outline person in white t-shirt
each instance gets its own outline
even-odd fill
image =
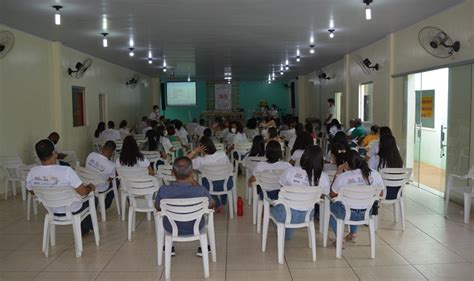
[[[63,153],[60,152],[57,146],[58,142],[59,142],[60,138],[59,134],[57,132],[53,132],[49,134],[48,138],[53,144],[55,150],[57,154],[57,157],[59,165],[66,166],[70,166],[68,162],[62,161],[63,160],[67,157],[67,154]]]
[[[248,186],[251,187],[256,180],[255,174],[263,172],[270,171],[282,172],[292,166],[287,162],[281,161],[282,157],[282,152],[280,143],[276,141],[270,141],[266,147],[265,155],[268,161],[264,162],[258,162],[252,172],[252,176],[248,179]],[[282,187],[278,184],[279,185],[271,188],[274,190],[267,191],[267,195],[270,199],[274,200],[278,199],[279,189]],[[263,199],[263,194],[261,188],[257,188],[257,192],[259,193],[261,199]]]
[[[26,187],[30,193],[34,194],[34,187],[46,187],[50,188],[61,187],[65,187],[69,186],[77,192],[81,196],[85,196],[94,191],[96,187],[92,184],[84,185],[74,170],[70,167],[57,165],[57,154],[51,141],[47,139],[44,139],[35,144],[35,150],[37,155],[40,160],[42,165],[40,166],[33,167],[28,174],[26,181]],[[74,202],[71,207],[72,214],[77,214],[89,206],[89,200],[82,203],[78,202]],[[86,234],[92,230],[92,223],[90,215],[81,222],[81,230],[82,234]],[[59,207],[54,210],[54,213],[59,216],[65,216],[65,211],[64,207]]]
[[[137,143],[133,136],[128,136],[124,139],[123,143],[119,158],[116,159],[116,168],[123,167],[136,167],[143,168],[148,170],[148,174],[153,176],[154,174],[153,168],[151,167],[148,159],[142,154],[141,154]]]
[[[330,194],[331,198],[337,197],[341,189],[348,185],[384,185],[383,180],[380,174],[376,171],[369,168],[367,163],[355,150],[348,150],[343,156],[345,163],[339,166],[334,181],[332,185]],[[346,211],[341,202],[331,202],[330,208],[332,213],[338,218],[344,219]],[[365,212],[372,210],[359,209],[355,208],[351,210],[351,215],[350,219],[355,221],[364,219]],[[351,225],[350,228],[350,233],[345,237],[345,241],[350,242],[355,242],[357,230],[357,226]],[[331,215],[330,224],[335,234],[337,230],[337,224],[335,219]]]
[[[96,185],[96,190],[100,193],[104,192],[113,187],[111,181],[115,178],[116,174],[116,170],[114,162],[110,160],[113,156],[115,152],[116,146],[115,142],[111,141],[107,141],[101,148],[101,153],[91,152],[87,157],[85,165],[86,169],[97,172],[103,179],[108,182]],[[114,197],[114,192],[109,192],[106,196],[105,201],[105,206],[107,210],[110,206]]]
[[[297,136],[291,151],[291,158],[289,162],[293,165],[295,166],[299,166],[300,164],[300,159],[306,147],[313,145],[313,140],[311,136],[308,132],[304,131],[305,132],[302,132]]]
[[[306,147],[301,158],[301,167],[291,167],[285,170],[280,177],[280,186],[306,186],[311,187],[318,186],[322,187],[323,194],[329,194],[330,190],[330,183],[328,175],[323,172],[324,164],[323,157],[323,153],[320,147],[313,145]],[[286,212],[283,205],[279,204],[271,209],[272,214],[275,219],[280,222],[285,222],[286,216]],[[292,223],[301,223],[305,221],[306,211],[291,210]],[[285,232],[285,239],[288,240],[292,239],[294,229],[287,228]]]
[[[154,105],[153,107],[153,111],[149,114],[148,119],[157,121],[158,123],[160,120],[160,109],[158,105]]]
[[[241,123],[237,121],[232,121],[231,124],[230,130],[233,135],[232,140],[228,147],[228,152],[230,152],[234,149],[236,144],[239,144],[248,142],[247,137],[246,137],[244,132],[243,131],[243,127]]]
[[[199,138],[203,136],[203,132],[207,127],[205,125],[205,121],[204,119],[200,119],[199,122],[199,126],[195,128],[195,134],[198,135]]]
[[[123,139],[127,136],[130,135],[130,129],[126,126],[128,125],[126,120],[122,120],[119,126],[119,132],[121,136],[122,140]]]
[[[188,133],[184,127],[182,121],[178,120],[176,120],[175,123],[175,127],[176,135],[183,146],[187,148],[189,145]]]
[[[335,117],[335,100],[332,98],[330,98],[326,101],[328,101],[328,113],[327,117],[324,122],[326,125],[330,124]]]
[[[229,165],[231,164],[229,159],[224,151],[217,151],[216,147],[210,138],[204,136],[200,139],[198,147],[192,150],[187,156],[188,158],[192,159],[192,165],[194,170],[199,170],[203,167],[210,165]],[[216,212],[220,213],[227,202],[227,195],[217,196],[212,195],[212,197],[216,204]],[[214,183],[214,191],[223,191],[224,180],[220,181]],[[234,179],[232,177],[227,184],[227,189],[230,190],[232,189],[234,185],[233,183]],[[203,182],[203,186],[209,189],[209,182],[204,177]],[[202,154],[202,156],[198,155]]]
[[[121,135],[119,131],[115,129],[115,123],[112,121],[108,121],[108,129],[105,130],[101,133],[100,138],[103,141],[109,141],[109,140],[113,141],[117,141],[122,139]]]

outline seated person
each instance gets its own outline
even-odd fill
[[[259,162],[252,171],[252,175],[249,179],[247,183],[248,187],[252,187],[253,183],[257,180],[255,174],[268,171],[275,171],[282,172],[292,166],[288,162],[282,161],[282,152],[280,143],[276,141],[272,141],[267,144],[265,153],[267,160],[266,162]],[[267,196],[273,200],[277,200],[280,187],[279,185],[274,187],[275,189],[267,192]],[[260,196],[260,199],[263,199],[263,195],[262,191],[260,187],[256,188]]]
[[[237,144],[246,143],[248,142],[247,138],[244,132],[243,131],[243,127],[241,123],[237,121],[233,121],[232,123],[231,121],[231,132],[233,135],[232,140],[229,145],[228,148],[228,152],[230,152],[234,149]],[[238,155],[234,155],[235,158]]]
[[[184,147],[189,147],[188,133],[184,127],[182,121],[178,120],[176,120],[175,123],[176,135],[179,139]]]
[[[148,118],[147,116],[143,116],[142,118],[135,127],[134,130],[136,134],[141,134],[143,133],[143,129],[147,127]]]
[[[143,168],[148,170],[148,174],[153,176],[154,174],[153,168],[150,166],[150,162],[144,155],[140,153],[138,146],[134,138],[130,135],[125,138],[123,142],[122,149],[119,158],[116,159],[116,168],[123,167],[136,167]]]
[[[57,154],[57,157],[59,165],[66,166],[70,166],[68,162],[62,161],[63,160],[67,157],[67,154],[61,153],[59,151],[57,147],[57,143],[59,142],[60,137],[58,133],[56,132],[51,132],[47,139],[51,141]]]
[[[203,167],[209,165],[230,165],[230,161],[225,152],[223,151],[217,151],[211,139],[206,137],[202,137],[199,142],[199,145],[187,155],[192,161],[193,167],[195,170],[199,170]],[[227,198],[226,194],[221,196],[212,196],[214,201],[216,202],[216,212],[221,212],[224,206],[227,202]],[[223,187],[224,181],[214,182],[214,190],[218,191],[222,191]],[[233,188],[233,179],[229,179],[227,189],[229,190]],[[204,177],[203,181],[203,185],[208,189],[210,184]],[[202,154],[202,156],[198,155]]]
[[[284,138],[278,135],[278,132],[276,128],[274,127],[269,127],[267,133],[268,131],[268,137],[266,141],[267,143],[272,140],[277,141],[281,143],[284,139]]]
[[[302,132],[297,136],[292,149],[291,152],[291,158],[289,162],[291,165],[295,166],[299,166],[300,164],[300,159],[306,147],[313,145],[313,140],[310,134],[306,132]]]
[[[112,121],[108,121],[108,129],[104,130],[101,134],[100,136],[101,140],[106,141],[110,140],[114,141],[118,141],[122,139],[121,135],[119,131],[115,129],[115,123]]]
[[[47,139],[44,139],[35,144],[35,149],[36,153],[41,162],[41,166],[37,166],[32,168],[29,173],[26,180],[26,187],[32,195],[35,193],[31,190],[35,187],[41,187],[43,186],[51,188],[71,186],[80,196],[85,196],[94,191],[96,187],[92,184],[84,185],[74,170],[70,167],[57,165],[57,154],[51,141]],[[85,201],[82,203],[78,202],[74,202],[71,207],[72,214],[78,214],[89,206],[89,201]],[[83,235],[88,233],[93,229],[91,217],[87,216],[81,223],[81,231]],[[65,210],[62,206],[54,210],[55,215],[61,216],[65,216]]]
[[[116,146],[115,142],[111,141],[108,141],[102,146],[100,154],[96,152],[91,152],[88,156],[86,160],[85,167],[89,170],[94,171],[101,175],[103,179],[107,181],[107,183],[100,184],[96,185],[96,189],[99,193],[103,193],[112,188],[112,179],[116,176],[116,172],[115,163],[111,160],[115,152]],[[110,192],[106,195],[105,202],[105,207],[107,210],[110,206],[114,197],[114,192]]]
[[[356,118],[354,121],[354,129],[351,134],[351,139],[354,141],[359,141],[366,136],[366,131],[362,124],[362,120],[360,118]]]
[[[379,139],[379,127],[376,125],[372,125],[371,128],[371,133],[364,137],[361,144],[362,147],[368,147],[371,142]]]
[[[158,148],[158,133],[157,129],[158,123],[156,120],[151,120],[150,123],[152,129],[148,130],[146,133],[145,138],[147,139],[148,151],[156,151]]]
[[[323,153],[320,147],[313,145],[306,147],[301,158],[301,167],[291,167],[285,170],[280,177],[280,185],[285,186],[318,186],[322,187],[323,194],[329,194],[330,190],[330,183],[328,175],[323,170],[324,165],[323,157]],[[272,214],[277,221],[284,223],[286,218],[286,212],[284,206],[279,204],[271,209]],[[304,222],[306,213],[305,211],[292,210],[291,211],[292,218],[290,223],[300,223]],[[293,235],[294,229],[288,228],[285,231],[285,239],[290,240]]]
[[[99,140],[102,133],[106,129],[105,122],[99,122],[97,127],[94,133],[94,136],[96,140]]]
[[[122,120],[119,125],[119,131],[122,139],[123,139],[127,136],[131,134],[130,131],[130,130],[127,126],[128,124],[126,120]]]
[[[160,210],[160,201],[163,199],[171,199],[205,197],[209,198],[209,208],[214,208],[214,203],[207,189],[196,182],[193,177],[193,168],[192,161],[186,157],[180,157],[175,160],[173,164],[173,174],[177,180],[169,185],[161,186],[157,194],[156,199],[155,206],[157,210]],[[194,221],[188,221],[186,222],[176,222],[178,229],[178,235],[194,235]],[[172,232],[172,228],[169,221],[165,216],[163,223],[165,231]],[[200,223],[199,227],[202,229],[205,224],[204,218]],[[199,246],[198,255],[202,252]],[[174,246],[171,252],[174,253]]]
[[[257,122],[256,118],[252,118],[247,121],[246,126],[244,129],[244,132],[246,136],[250,139],[252,139],[256,136],[259,135],[259,131],[257,128]]]
[[[370,169],[366,161],[359,156],[358,151],[350,150],[345,153],[336,155],[337,158],[342,158],[345,163],[338,167],[336,175],[331,188],[330,197],[333,198],[337,197],[341,189],[348,185],[384,185],[381,175],[378,172]],[[338,218],[343,219],[345,216],[346,210],[341,202],[331,202],[330,205],[331,212]],[[363,220],[365,215],[366,209],[351,209],[351,220]],[[345,238],[345,242],[355,242],[357,231],[357,226],[351,224],[350,228],[350,232]],[[337,224],[335,219],[331,216],[330,221],[330,225],[337,236]]]

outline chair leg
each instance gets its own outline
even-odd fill
[[[166,236],[165,239],[165,276],[166,280],[168,280],[170,279],[171,267],[171,255],[172,241],[171,236]]]
[[[328,234],[329,230],[330,211],[329,200],[325,199],[324,206],[324,217],[323,215],[324,222],[323,241],[323,247],[327,247]]]
[[[127,198],[125,193],[121,192],[121,209],[122,209],[121,211],[122,221],[125,221],[126,211]]]
[[[56,226],[54,224],[50,224],[50,244],[51,246],[55,246],[56,244]]]
[[[50,231],[49,224],[49,216],[47,213],[45,216],[43,234],[43,241],[42,250],[45,256],[48,257],[49,251],[49,229]]]
[[[234,217],[234,197],[232,189],[231,191],[227,193],[228,198],[229,212],[230,219],[233,219]],[[235,185],[234,188],[235,190]]]
[[[99,194],[98,198],[100,214],[101,214],[101,221],[104,222],[106,221],[105,201],[105,193],[101,193],[103,194]]]
[[[27,194],[25,183],[26,182],[22,181],[20,183],[22,196],[22,200],[25,201],[27,196],[26,194]]]
[[[253,196],[252,189],[248,187],[246,187],[247,193],[246,191],[248,201],[248,205],[251,206],[253,201]]]
[[[258,200],[257,207],[257,233],[261,233],[262,222],[262,218],[263,206],[264,202],[260,200]]]
[[[337,228],[336,233],[337,231],[336,240],[336,258],[341,259],[342,257],[342,246],[343,242],[344,226],[344,221],[341,219],[336,219],[337,224]]]
[[[128,240],[131,241],[132,239],[132,230],[133,218],[133,214],[134,212],[133,207],[129,206],[128,215]]]
[[[400,200],[399,205],[401,217],[402,231],[406,230],[405,229],[405,214],[404,201],[403,197],[400,197]],[[377,228],[376,229],[377,231]]]
[[[231,191],[232,193],[233,202],[232,200],[233,205],[233,209],[236,215],[237,213],[237,196],[238,198],[237,193],[237,181],[234,185],[234,186]],[[230,200],[229,203],[230,205]]]
[[[312,255],[313,262],[317,261],[316,260],[317,255],[316,254],[317,249],[316,244],[316,235],[314,223],[310,223],[309,227],[309,231],[311,243]]]
[[[31,194],[28,194],[27,199],[27,212],[26,217],[27,221],[30,221],[31,213],[31,209],[32,199]]]
[[[204,271],[204,276],[205,278],[209,278],[209,262],[208,245],[207,236],[204,234],[200,236],[200,244],[202,252],[203,265]]]
[[[82,252],[81,248],[82,244],[81,227],[79,219],[78,220],[76,216],[73,216],[73,221],[72,225],[73,229],[75,246],[76,257],[81,257],[82,253]]]
[[[264,204],[263,221],[262,240],[262,252],[265,252],[266,250],[266,245],[267,241],[270,216],[269,214],[270,212],[270,207],[268,202],[265,202]]]
[[[121,214],[121,209],[118,190],[116,185],[116,181],[114,178],[113,183],[113,187],[114,199],[117,210],[118,215],[120,216]]]
[[[374,222],[373,218],[370,218],[369,221],[369,233],[370,237],[371,251],[371,258],[374,259],[375,257],[375,231]]]
[[[279,264],[283,264],[284,262],[284,254],[285,234],[285,229],[284,224],[277,223],[277,236],[278,244],[277,242],[278,258],[278,262]]]
[[[257,218],[258,214],[257,210],[258,202],[258,195],[255,187],[252,187],[252,208],[253,222],[254,226],[257,222]]]
[[[378,229],[379,221],[379,217],[378,215],[374,215],[373,217],[374,221],[374,230],[377,231]],[[402,223],[402,229],[403,227],[403,221]],[[379,211],[380,213],[380,209],[379,207]]]
[[[464,195],[464,222],[465,224],[469,224],[470,220],[470,210],[472,199],[472,193],[469,193],[465,192]]]
[[[324,227],[324,208],[326,203],[319,202],[319,233],[323,233]]]
[[[135,232],[136,228],[136,214],[135,210],[134,210],[132,218],[132,231]]]
[[[8,192],[9,182],[7,179],[5,182],[5,200],[8,200]]]
[[[90,214],[92,222],[93,230],[95,241],[97,246],[99,246],[100,240],[100,235],[98,221],[96,212],[95,208],[90,208]]]
[[[212,213],[209,217],[208,224],[208,229],[207,233],[211,250],[212,261],[215,263],[216,261],[216,250],[215,233],[213,216]]]
[[[155,214],[155,232],[157,243],[157,258],[158,266],[161,266],[163,261],[163,253],[164,231],[162,228],[161,223],[162,225],[161,219],[159,219]]]

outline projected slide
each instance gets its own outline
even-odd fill
[[[196,106],[196,82],[168,82],[167,85],[166,94],[167,106]]]

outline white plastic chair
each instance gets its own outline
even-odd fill
[[[245,180],[246,190],[245,195],[246,193],[246,199],[248,200],[248,204],[251,205],[252,204],[253,192],[252,187],[248,187],[247,184],[249,179],[252,174],[252,172],[256,165],[260,162],[264,162],[267,160],[266,157],[250,156],[249,156],[245,158],[243,162],[243,166],[245,167],[245,176],[246,176]]]
[[[310,186],[312,187],[298,186],[285,186],[280,190],[278,200],[274,201],[268,200],[264,200],[264,213],[262,239],[262,252],[266,252],[266,246],[268,233],[269,221],[273,221],[277,227],[278,264],[284,264],[285,228],[307,228],[308,232],[309,246],[312,250],[312,258],[313,262],[316,261],[316,238],[313,214],[314,206],[320,199],[322,191],[322,187]],[[270,205],[275,206],[281,203],[285,209],[286,217],[284,223],[278,222],[271,213]],[[291,223],[292,215],[291,209],[306,212],[305,219],[303,223]]]
[[[158,265],[162,265],[163,245],[163,240],[165,243],[165,278],[169,281],[171,273],[171,249],[174,242],[181,242],[200,241],[200,245],[202,252],[203,265],[205,278],[209,278],[208,242],[208,238],[210,243],[212,261],[216,263],[216,251],[214,225],[213,215],[214,211],[208,208],[209,204],[209,199],[203,196],[198,198],[180,199],[162,199],[160,202],[160,210],[156,216],[160,219],[156,230]],[[178,228],[176,222],[188,222],[194,221],[193,235],[178,235]],[[164,218],[167,218],[172,228],[171,234],[164,229]],[[201,221],[207,218],[204,228],[200,230],[199,226]]]
[[[446,189],[445,202],[445,216],[447,216],[449,203],[451,192],[455,191],[464,194],[464,223],[469,225],[470,219],[470,211],[472,199],[474,196],[474,186],[470,185],[469,180],[474,180],[474,165],[466,175],[462,176],[451,174],[448,177],[448,181]],[[460,186],[454,185],[454,180],[463,181],[463,185]]]
[[[379,202],[382,204],[393,205],[394,217],[394,221],[398,222],[399,214],[401,217],[401,222],[403,232],[405,229],[405,215],[404,206],[403,191],[405,186],[409,180],[412,173],[412,169],[406,168],[385,168],[380,171],[380,174],[384,182],[384,186],[381,198]],[[388,200],[386,198],[387,191],[387,187],[400,187],[397,195],[396,199]],[[375,228],[378,229],[378,216],[376,216],[375,224]],[[379,208],[379,214],[380,212],[382,208]]]
[[[172,172],[173,166],[171,165],[160,165],[157,170],[156,176],[159,180],[160,181],[160,185],[168,185],[172,182],[176,181],[176,179],[173,175]]]
[[[234,216],[234,210],[236,210],[237,204],[236,199],[237,179],[234,172],[232,164],[227,165],[208,165],[201,167],[200,171],[201,173],[200,181],[201,185],[204,178],[208,179],[209,187],[209,194],[217,196],[228,195],[229,215],[232,220]],[[218,191],[214,190],[214,184],[218,181],[224,181],[223,186],[223,191]],[[228,182],[232,176],[233,186],[231,190],[228,190]]]
[[[24,189],[27,197],[27,221],[30,221],[31,217],[31,207],[33,207],[33,212],[36,216],[37,212],[37,205],[38,201],[36,196],[26,191],[26,186],[27,182],[26,182],[28,174],[33,167],[38,166],[35,164],[32,165],[20,166],[20,176],[22,180],[21,183],[21,187],[23,191]]]
[[[128,240],[131,241],[132,239],[132,234],[135,230],[136,224],[136,212],[143,212],[149,214],[154,214],[156,210],[154,206],[154,194],[158,191],[159,187],[158,179],[152,176],[146,175],[148,176],[132,177],[127,177],[129,176],[122,177],[124,184],[126,185],[128,198],[130,202],[128,213]],[[156,218],[154,223],[157,223]]]
[[[22,179],[20,173],[20,167],[24,165],[20,157],[4,157],[1,161],[1,165],[6,172],[5,183],[5,200],[8,200],[8,192],[9,188],[11,189],[13,196],[16,196],[16,191],[17,183],[21,185]],[[26,190],[21,189],[22,195],[23,200],[26,200]]]
[[[135,140],[139,141],[137,140],[146,140],[146,134],[133,134],[133,138],[134,136]]]
[[[342,256],[342,247],[344,232],[344,225],[368,225],[371,244],[371,258],[375,258],[375,233],[374,216],[370,215],[370,211],[375,201],[379,199],[380,193],[384,186],[370,185],[348,185],[342,187],[337,197],[332,199],[333,202],[341,202],[345,210],[346,210],[344,219],[336,218],[334,214],[331,211],[331,216],[333,216],[337,223],[336,252],[336,256],[339,260]],[[355,221],[351,220],[351,210],[354,206],[358,206],[357,209],[366,209],[363,220]],[[329,231],[329,220],[324,228],[325,233]],[[322,238],[327,240],[327,234]],[[328,241],[324,241],[325,245]]]
[[[94,194],[90,193],[87,197],[81,198],[72,187],[61,187],[42,186],[40,187],[33,187],[32,189],[41,204],[45,207],[48,212],[45,216],[43,236],[43,243],[42,250],[46,257],[48,257],[49,251],[49,241],[53,247],[55,244],[55,225],[72,225],[75,243],[75,247],[76,257],[81,257],[83,249],[82,242],[81,223],[89,214],[91,217],[96,245],[98,246],[100,241],[99,229],[96,212]],[[71,207],[74,202],[84,203],[82,202],[89,201],[89,206],[79,213],[77,214],[72,214]],[[58,216],[53,213],[56,208],[65,208],[65,216]]]
[[[100,153],[102,146],[102,142],[101,140],[97,138],[93,138],[92,141],[93,151],[99,153]]]
[[[175,142],[171,142],[172,146],[170,153],[172,158],[171,159],[171,163],[173,163],[176,158],[177,158],[180,152],[184,154],[184,152],[183,147],[182,147],[180,142],[178,141],[173,141]]]
[[[235,173],[238,174],[239,165],[243,165],[244,159],[245,159],[245,155],[251,150],[252,144],[251,142],[242,142],[244,143],[239,143],[234,145],[234,149],[232,150],[230,154],[231,158],[231,163],[233,164]],[[236,158],[236,155],[233,154],[238,154]]]
[[[135,167],[118,167],[117,170],[118,175],[118,179],[123,179],[123,177],[130,177],[134,178],[135,177],[148,176],[148,170],[147,168]],[[121,180],[120,196],[122,221],[125,221],[126,212],[127,200],[128,196],[126,183],[122,181]],[[152,218],[149,216],[146,217],[149,221]]]
[[[168,164],[168,161],[162,158],[159,151],[144,151],[142,150],[141,152],[144,156],[150,163],[153,163],[153,168],[156,172],[158,162],[161,162],[165,164]]]
[[[100,192],[96,190],[94,193],[98,200],[99,206],[99,210],[101,214],[101,221],[106,221],[105,199],[108,193],[112,192],[114,193],[115,201],[116,206],[118,215],[120,216],[121,212],[119,200],[118,191],[115,177],[112,180],[112,188],[108,189],[104,192]],[[95,185],[104,184],[108,185],[110,182],[103,178],[100,174],[95,171],[90,170],[84,167],[78,166],[75,169],[84,184],[93,184]]]
[[[59,151],[62,153],[68,155],[64,158],[66,159],[60,160],[69,164],[73,168],[80,165],[80,163],[75,152],[75,151],[70,150],[67,150],[63,151]]]
[[[225,149],[224,145],[223,143],[215,142],[214,143],[215,147],[217,151],[224,151]]]
[[[267,171],[260,173],[255,174],[256,180],[253,184],[253,224],[257,224],[257,233],[261,233],[261,226],[262,216],[263,210],[264,200],[268,199],[267,192],[272,191],[279,190],[281,187],[279,180],[280,176],[283,171],[281,170],[276,170],[272,171]],[[258,185],[262,190],[263,196],[263,200],[260,200],[259,196],[257,192]]]

